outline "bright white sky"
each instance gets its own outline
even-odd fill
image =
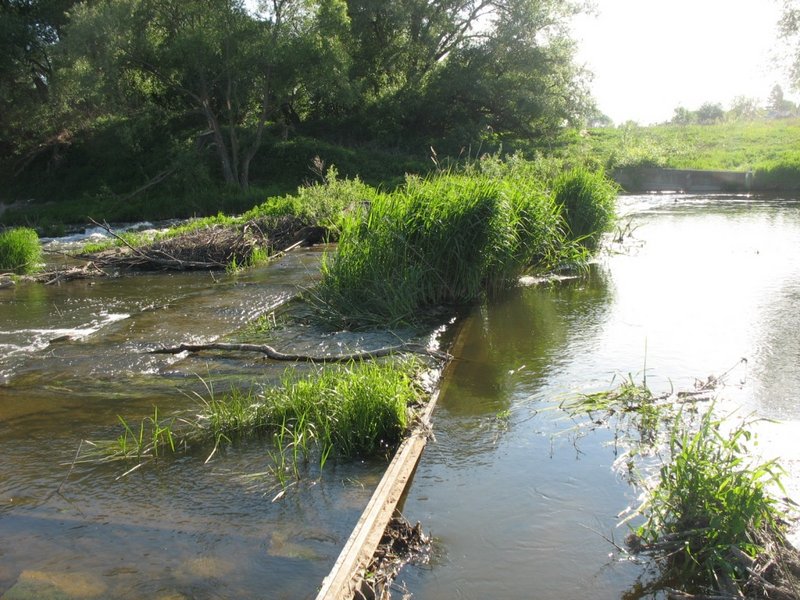
[[[781,85],[787,98],[794,98],[783,70],[775,64],[781,46],[777,36],[777,24],[780,14],[779,2],[773,0],[595,0],[598,16],[582,16],[575,20],[573,31],[579,46],[578,61],[595,74],[591,88],[600,110],[619,124],[631,119],[643,125],[671,120],[675,107],[682,106],[693,111],[706,102],[721,103],[726,110],[735,96],[759,97],[763,105],[775,83]]]

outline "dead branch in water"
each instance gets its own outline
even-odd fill
[[[320,356],[286,353],[277,350],[271,346],[263,344],[229,343],[210,343],[208,344],[182,344],[178,346],[161,348],[149,351],[153,354],[178,354],[184,352],[194,353],[204,351],[249,352],[264,354],[267,358],[278,361],[322,363],[336,363],[374,359],[400,353],[413,353],[426,355],[441,360],[449,360],[452,356],[443,352],[426,348],[418,344],[404,344],[382,348],[372,351],[364,351],[341,355]]]

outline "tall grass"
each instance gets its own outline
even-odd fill
[[[386,455],[400,442],[408,426],[411,407],[420,401],[422,393],[414,379],[423,366],[418,360],[407,360],[383,363],[359,362],[327,368],[300,377],[292,369],[286,372],[279,385],[261,392],[243,392],[234,388],[227,394],[218,397],[209,387],[209,397],[202,399],[200,412],[195,419],[159,418],[157,410],[138,424],[132,424],[122,419],[123,431],[115,440],[93,442],[92,447],[104,460],[123,459],[151,459],[192,446],[213,446],[215,450],[220,444],[255,435],[271,435],[275,446],[274,456],[295,469],[315,452],[322,466],[331,456],[352,457],[371,457]],[[292,454],[287,462],[285,452]]]
[[[484,295],[514,285],[521,274],[530,269],[553,267],[564,255],[565,246],[559,210],[542,184],[532,178],[491,177],[482,173],[446,173],[424,179],[410,178],[403,188],[389,195],[376,195],[370,206],[345,218],[337,252],[323,261],[322,280],[314,296],[322,313],[351,325],[390,325],[417,320],[421,309],[436,305],[469,303]]]
[[[37,270],[42,257],[42,253],[38,235],[33,229],[22,227],[6,230],[0,234],[0,270],[13,272],[17,274],[28,274]]]
[[[571,238],[591,249],[596,248],[602,233],[608,229],[614,221],[616,200],[618,187],[600,171],[590,171],[583,168],[576,168],[562,174],[555,180],[554,187],[555,200],[562,208],[562,214]]]
[[[626,446],[619,463],[626,466],[632,481],[644,487],[646,500],[623,522],[642,516],[645,520],[626,540],[631,551],[652,556],[658,569],[655,579],[645,586],[652,592],[667,590],[670,598],[760,598],[783,600],[800,597],[800,555],[786,539],[789,505],[775,494],[785,494],[780,479],[783,472],[775,460],[759,462],[752,453],[751,423],[730,424],[716,417],[713,405],[701,408],[698,402],[709,399],[720,379],[714,379],[690,392],[666,392],[655,397],[645,383],[635,383],[630,375],[615,390],[597,393],[562,403],[561,407],[574,417],[585,413],[591,428],[613,420],[617,426],[615,438]],[[638,468],[641,464],[649,474],[658,466],[657,476],[641,478]]]
[[[794,561],[793,568],[798,569],[797,556],[786,539],[785,507],[772,497],[772,490],[782,490],[779,466],[773,461],[759,463],[752,459],[750,445],[751,435],[744,424],[725,432],[722,423],[709,411],[702,416],[699,428],[689,428],[678,414],[669,441],[670,460],[661,468],[658,483],[641,509],[648,520],[636,530],[640,540],[653,551],[662,568],[663,581],[679,582],[684,589],[706,592],[712,589],[735,597],[784,597],[770,594],[787,584],[797,593],[797,581],[787,581],[786,558]],[[760,565],[765,572],[757,578],[753,576]],[[766,573],[769,564],[776,568]]]

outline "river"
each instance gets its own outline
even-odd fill
[[[799,436],[800,342],[800,202],[778,198],[651,195],[620,197],[620,207],[633,234],[621,245],[611,244],[583,278],[523,285],[496,302],[477,307],[463,320],[452,366],[434,418],[436,437],[425,451],[402,510],[435,536],[431,563],[404,568],[398,583],[418,598],[632,598],[642,567],[610,556],[627,531],[617,527],[620,513],[637,502],[636,493],[612,467],[619,450],[609,429],[577,430],[557,407],[562,399],[612,386],[615,375],[644,376],[654,390],[691,387],[696,379],[729,371],[719,407],[780,420],[763,428],[763,452],[780,454],[790,474],[789,491],[797,497],[800,451],[790,441]],[[163,274],[46,286],[21,284],[0,294],[0,599],[12,600],[32,591],[49,590],[53,598],[309,598],[315,594],[381,475],[383,463],[332,463],[276,501],[263,442],[238,443],[204,465],[205,455],[197,452],[149,464],[126,477],[121,464],[71,464],[80,442],[119,434],[118,415],[137,420],[153,412],[186,415],[198,411],[198,395],[275,380],[286,367],[251,358],[176,357],[146,353],[159,345],[245,335],[242,328],[314,281],[320,252],[302,250],[270,265],[237,275]],[[281,348],[314,351],[381,343],[381,334],[324,333],[308,324],[273,333]]]

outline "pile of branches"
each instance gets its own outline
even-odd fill
[[[91,261],[94,267],[101,269],[154,270],[199,270],[220,269],[251,264],[254,253],[260,250],[270,255],[288,250],[298,245],[318,242],[322,235],[316,228],[308,227],[299,219],[292,217],[283,217],[273,220],[249,221],[241,225],[214,225],[142,246],[133,246],[112,231],[108,226],[100,225],[121,242],[122,246],[93,255]]]

